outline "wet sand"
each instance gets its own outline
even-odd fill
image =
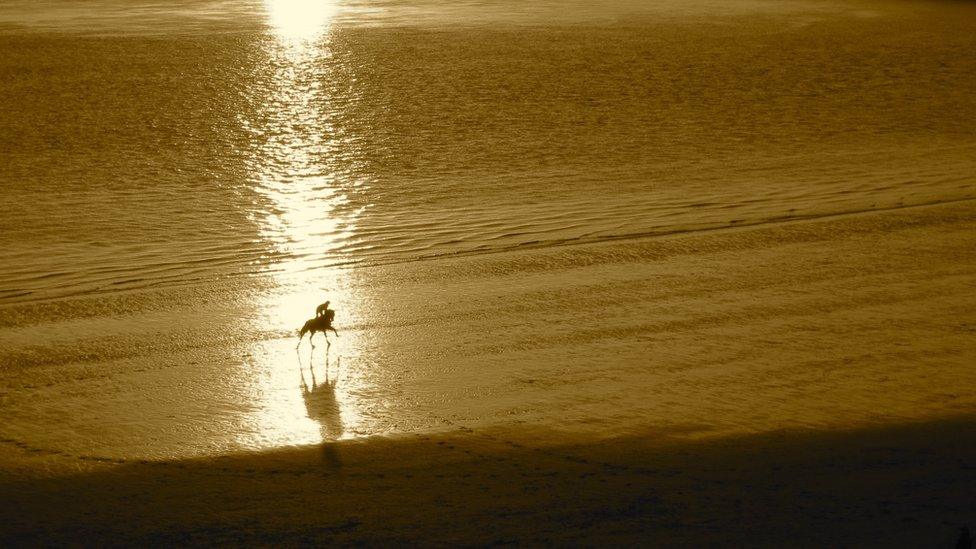
[[[4,418],[0,438],[33,449],[87,458],[170,460],[339,439],[507,427],[544,429],[593,438],[626,437],[651,430],[694,438],[747,435],[786,429],[833,430],[896,424],[976,412],[976,342],[972,336],[976,320],[976,204],[963,202],[577,246],[556,247],[350,270],[341,296],[339,330],[327,367],[337,384],[325,384],[326,362],[321,346],[312,360],[306,342],[296,358],[295,332],[320,294],[276,292],[251,302],[232,292],[205,294],[192,287],[8,307],[0,316],[11,324],[0,332]]]
[[[658,544],[670,546],[733,545],[764,546],[952,547],[960,525],[976,523],[976,417],[901,426],[826,433],[786,432],[702,442],[670,442],[653,435],[557,445],[527,445],[527,434],[500,431],[374,439],[197,460],[82,464],[84,471],[65,475],[68,468],[79,467],[54,456],[35,456],[29,470],[14,471],[17,460],[7,447],[2,488],[5,495],[0,540],[3,544],[268,544],[415,544],[432,545],[559,544]]]

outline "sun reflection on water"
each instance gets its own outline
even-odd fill
[[[299,352],[295,350],[298,326],[315,314],[315,307],[327,299],[338,312],[336,324],[339,331],[359,316],[345,271],[333,267],[340,242],[354,233],[358,212],[349,208],[345,182],[330,160],[343,152],[343,146],[331,121],[335,110],[325,85],[330,47],[331,19],[336,12],[336,5],[326,0],[265,0],[269,32],[261,53],[265,60],[247,92],[254,110],[241,119],[254,144],[247,166],[264,203],[255,216],[267,245],[282,259],[267,267],[277,286],[255,302],[257,329],[281,335],[255,344],[243,374],[250,377],[252,390],[249,434],[240,441],[245,446],[271,446],[317,442],[357,436],[360,415],[356,410],[354,394],[361,386],[354,372],[342,365],[355,358],[356,334],[348,333],[333,341],[328,358],[325,354],[325,341],[320,334],[313,354],[306,337]]]
[[[276,34],[281,38],[291,40],[306,40],[314,38],[326,31],[331,20],[338,10],[337,6],[329,0],[265,0],[265,6],[270,24]]]

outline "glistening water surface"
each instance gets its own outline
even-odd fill
[[[680,269],[621,240],[972,199],[976,169],[974,5],[960,2],[438,2],[186,1],[5,2],[0,8],[0,251],[0,360],[5,439],[30,447],[82,455],[153,455],[193,454],[450,426],[527,421],[603,433],[644,425],[705,429],[728,411],[658,417],[637,405],[646,393],[631,389],[717,344],[696,336],[678,362],[650,360],[641,321],[663,321],[664,273],[693,285],[702,279],[693,245]],[[294,353],[294,330],[327,298],[338,308],[341,337],[330,351],[331,379],[325,383],[325,356]],[[719,303],[676,303],[672,314],[705,314]],[[534,353],[511,357],[501,338],[517,335]],[[613,259],[590,261],[586,246],[610,246]],[[707,352],[694,368],[723,362]],[[739,418],[741,428],[772,423]],[[595,334],[562,318],[592,323]]]

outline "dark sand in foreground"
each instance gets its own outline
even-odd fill
[[[29,456],[22,450],[6,447],[1,542],[5,544],[237,544],[360,543],[371,544],[606,544],[837,546],[952,547],[961,525],[976,523],[976,421],[969,417],[900,427],[829,433],[783,433],[698,442],[669,442],[657,435],[546,447],[525,445],[526,434],[494,432],[368,440],[201,460],[80,464],[54,456]],[[88,468],[70,474],[66,467]]]

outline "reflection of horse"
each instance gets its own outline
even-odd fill
[[[307,384],[304,374],[304,368],[299,357],[302,396],[305,404],[308,417],[321,425],[322,440],[334,440],[340,437],[345,430],[341,419],[340,408],[335,391],[339,375],[340,365],[337,361],[335,377],[330,381],[329,376],[329,363],[328,352],[326,353],[325,368],[325,380],[320,383],[316,381],[313,362],[314,352],[310,355],[309,366],[311,385]]]
[[[338,338],[338,334],[332,325],[333,315],[325,314],[308,320],[301,329],[299,335],[299,341],[296,348],[300,345],[302,339],[306,333],[311,332],[309,340],[313,348],[315,347],[312,339],[316,332],[322,332],[326,339],[327,347],[332,346],[327,336],[327,330],[331,330]]]

